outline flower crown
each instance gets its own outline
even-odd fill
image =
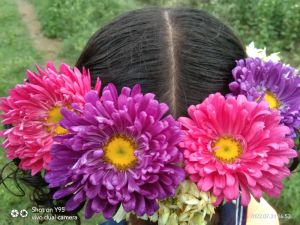
[[[212,94],[201,103],[188,107],[188,117],[180,117],[177,122],[168,112],[168,106],[156,100],[154,93],[142,93],[140,86],[136,84],[132,89],[124,86],[119,94],[114,84],[109,84],[101,90],[100,79],[92,90],[90,73],[83,69],[82,73],[76,68],[72,69],[63,63],[58,72],[52,63],[48,63],[44,71],[37,66],[38,74],[27,70],[27,80],[10,90],[8,97],[1,98],[0,104],[2,123],[11,127],[1,132],[1,136],[5,138],[3,145],[8,159],[20,159],[19,167],[23,170],[30,170],[32,175],[45,170],[45,179],[49,184],[49,188],[57,188],[52,199],[58,199],[72,195],[66,204],[66,210],[71,211],[85,203],[85,217],[90,218],[95,213],[102,213],[106,219],[114,217],[118,222],[131,212],[142,218],[157,221],[161,224],[204,224],[213,215],[215,206],[241,198],[242,204],[247,206],[251,195],[259,200],[263,193],[277,198],[283,188],[282,180],[291,174],[288,168],[289,160],[297,156],[292,139],[296,137],[300,124],[300,78],[294,68],[279,62],[278,54],[266,56],[265,50],[256,50],[253,43],[247,49],[250,58],[238,60],[232,72],[234,81],[229,84],[230,92],[226,97],[218,93]]]

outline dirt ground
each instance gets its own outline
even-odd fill
[[[44,65],[49,60],[53,61],[56,65],[58,65],[64,60],[59,57],[59,53],[62,45],[60,41],[55,39],[50,39],[44,36],[43,35],[39,21],[38,21],[34,6],[28,1],[26,0],[18,0],[16,1],[18,9],[18,10],[22,18],[22,20],[26,26],[32,40],[34,48],[39,52],[41,53],[44,59]]]

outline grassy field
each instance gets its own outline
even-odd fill
[[[47,37],[60,39],[63,43],[63,47],[61,55],[66,61],[68,63],[75,64],[77,58],[84,47],[87,41],[96,30],[123,12],[142,7],[136,0],[86,0],[88,1],[80,0],[52,0],[50,1],[30,0],[34,5],[36,9],[38,17],[41,23],[43,32]]]
[[[15,6],[14,1],[6,0],[0,0],[1,7],[0,8],[0,41],[0,59],[1,63],[0,72],[0,95],[2,96],[6,94],[8,88],[23,80],[25,74],[24,72],[26,68],[34,68],[34,64],[38,63],[42,60],[40,56],[33,48],[30,40],[26,30],[20,19],[20,17]]]

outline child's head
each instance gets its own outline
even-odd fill
[[[124,86],[132,87],[135,83],[141,83],[142,91],[155,93],[157,98],[169,105],[171,113],[176,117],[184,115],[189,105],[199,103],[211,93],[217,92],[228,93],[228,84],[232,79],[231,71],[235,65],[235,60],[245,57],[244,49],[241,42],[226,25],[204,11],[193,9],[171,9],[152,8],[133,11],[127,13],[108,24],[93,35],[75,65],[80,68],[85,67],[89,69],[94,81],[99,76],[104,84],[112,81],[120,89]]]
[[[171,9],[151,8],[129,12],[113,21],[102,28],[93,35],[82,52],[75,66],[79,68],[89,68],[94,85],[97,77],[101,78],[103,86],[110,82],[114,83],[119,90],[125,86],[131,87],[135,84],[140,83],[144,93],[150,92],[156,94],[156,98],[168,104],[171,112],[175,118],[185,115],[189,105],[199,103],[211,93],[217,92],[228,93],[228,85],[232,78],[231,71],[235,65],[235,61],[245,57],[245,52],[241,42],[225,24],[203,11],[192,9]],[[39,205],[53,206],[52,194],[56,191],[52,188],[49,195],[44,191],[47,184],[40,172],[33,177],[23,171],[18,178],[30,186],[34,187],[34,198]],[[76,208],[72,213],[76,213],[80,208]]]

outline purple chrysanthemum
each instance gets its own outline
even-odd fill
[[[121,203],[127,212],[134,210],[139,217],[145,214],[152,215],[159,207],[156,201],[174,195],[177,187],[185,176],[184,170],[180,167],[183,157],[177,146],[182,138],[182,132],[179,125],[171,115],[163,116],[168,110],[167,105],[154,99],[154,94],[148,93],[143,95],[138,84],[131,89],[124,86],[119,96],[114,85],[110,84],[104,88],[100,100],[96,92],[91,91],[85,96],[86,103],[83,110],[73,108],[73,112],[65,108],[61,111],[64,116],[61,125],[69,131],[68,135],[57,137],[58,144],[53,145],[51,152],[53,158],[50,164],[50,171],[45,175],[50,187],[60,187],[54,195],[54,199],[59,199],[68,195],[73,195],[66,204],[66,209],[70,211],[76,208],[82,203],[87,201],[85,213],[86,218],[90,218],[95,213],[103,213],[105,218],[111,218]]]
[[[256,101],[260,101],[264,100],[269,103],[270,108],[275,108],[279,110],[281,114],[281,122],[283,123],[291,129],[291,136],[295,137],[295,130],[298,130],[300,123],[300,78],[297,74],[297,71],[293,68],[285,65],[279,62],[268,61],[266,62],[258,58],[246,58],[238,61],[236,66],[233,70],[234,81],[230,83],[229,87],[233,95],[243,94],[243,95],[247,96],[248,100]]]

